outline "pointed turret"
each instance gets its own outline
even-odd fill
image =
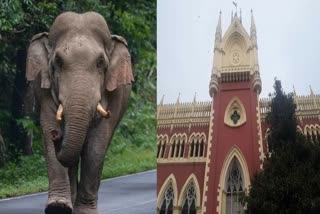
[[[196,103],[196,97],[197,93],[195,91],[194,100],[193,98],[193,103]]]
[[[231,16],[231,24],[233,21],[233,11],[232,9]]]
[[[253,11],[251,8],[251,20],[250,35],[251,39],[253,43],[253,45],[257,46],[257,39],[256,30],[256,26],[254,20]]]
[[[177,99],[176,104],[179,104],[180,102],[180,91]]]
[[[222,34],[221,21],[221,10],[220,13],[218,23],[216,28],[215,39],[215,44],[214,48],[218,48],[221,42],[222,38]]]
[[[163,105],[164,101],[164,99],[165,95],[163,95],[160,102],[160,105]]]
[[[294,84],[293,86],[293,92],[294,96],[296,96],[296,92]]]
[[[314,96],[314,93],[312,89],[311,85],[309,85],[310,91],[310,95],[313,96]]]

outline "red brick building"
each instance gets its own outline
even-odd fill
[[[241,18],[235,14],[232,18],[231,24],[223,36],[221,26],[221,13],[220,15],[215,36],[213,68],[209,88],[209,92],[212,100],[207,102],[197,102],[195,97],[192,103],[179,103],[179,97],[175,104],[164,104],[163,99],[158,106],[157,119],[158,150],[157,155],[157,189],[158,195],[157,212],[162,214],[199,213],[213,214],[220,213],[243,213],[243,208],[238,201],[239,193],[243,192],[248,193],[252,176],[262,168],[265,155],[268,149],[267,144],[268,127],[265,120],[269,108],[270,98],[259,99],[262,86],[260,78],[256,28],[253,17],[251,16],[250,35],[243,26]],[[310,88],[311,94],[307,96],[294,96],[297,107],[296,113],[298,121],[297,129],[302,132],[312,141],[320,141],[320,96],[314,94]]]

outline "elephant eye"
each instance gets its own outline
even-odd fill
[[[96,64],[97,68],[101,68],[105,67],[105,61],[103,57],[99,57],[97,60],[97,66]]]
[[[63,62],[62,58],[58,55],[55,56],[55,61],[56,65],[57,65],[61,68],[63,64]]]

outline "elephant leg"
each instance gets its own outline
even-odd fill
[[[90,130],[87,137],[87,142],[84,146],[82,151],[81,162],[81,168],[80,181],[79,183],[77,197],[74,209],[74,214],[98,214],[97,203],[98,194],[98,190],[100,185],[101,175],[106,152],[107,148],[112,137],[113,131],[107,132],[108,128],[105,123],[98,126]]]
[[[71,191],[71,195],[72,203],[74,206],[76,199],[78,184],[78,164],[79,166],[78,162],[75,166],[69,168],[68,172],[69,176],[70,185]]]
[[[44,147],[47,166],[49,184],[48,195],[48,200],[47,205],[45,209],[45,213],[48,214],[60,213],[63,214],[72,214],[72,206],[70,189],[70,185],[68,173],[68,169],[62,166],[56,157],[55,148],[55,143],[61,138],[62,132],[61,134],[60,126],[56,120],[54,112],[55,108],[54,104],[49,100],[45,101],[45,97],[41,105],[41,110],[40,119],[42,130]]]
[[[63,167],[56,158],[54,143],[52,140],[47,138],[46,140],[45,138],[46,157],[48,173],[49,184],[48,195],[48,200],[47,205],[45,211],[46,214],[55,214],[53,213],[72,214],[72,206],[71,199],[70,186],[68,174],[68,169]]]

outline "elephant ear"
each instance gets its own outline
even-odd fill
[[[112,35],[111,38],[112,38],[112,42],[110,54],[111,58],[110,60],[110,64],[107,72],[105,76],[105,82],[106,90],[109,91],[113,91],[122,85],[130,84],[134,81],[131,64],[131,57],[129,52],[127,43],[125,39],[121,37],[116,35]]]
[[[49,76],[48,65],[48,33],[44,32],[36,35],[32,37],[31,43],[28,49],[26,67],[26,77],[28,81],[32,81],[36,79],[40,72],[41,74],[41,88],[50,88],[51,84]]]

